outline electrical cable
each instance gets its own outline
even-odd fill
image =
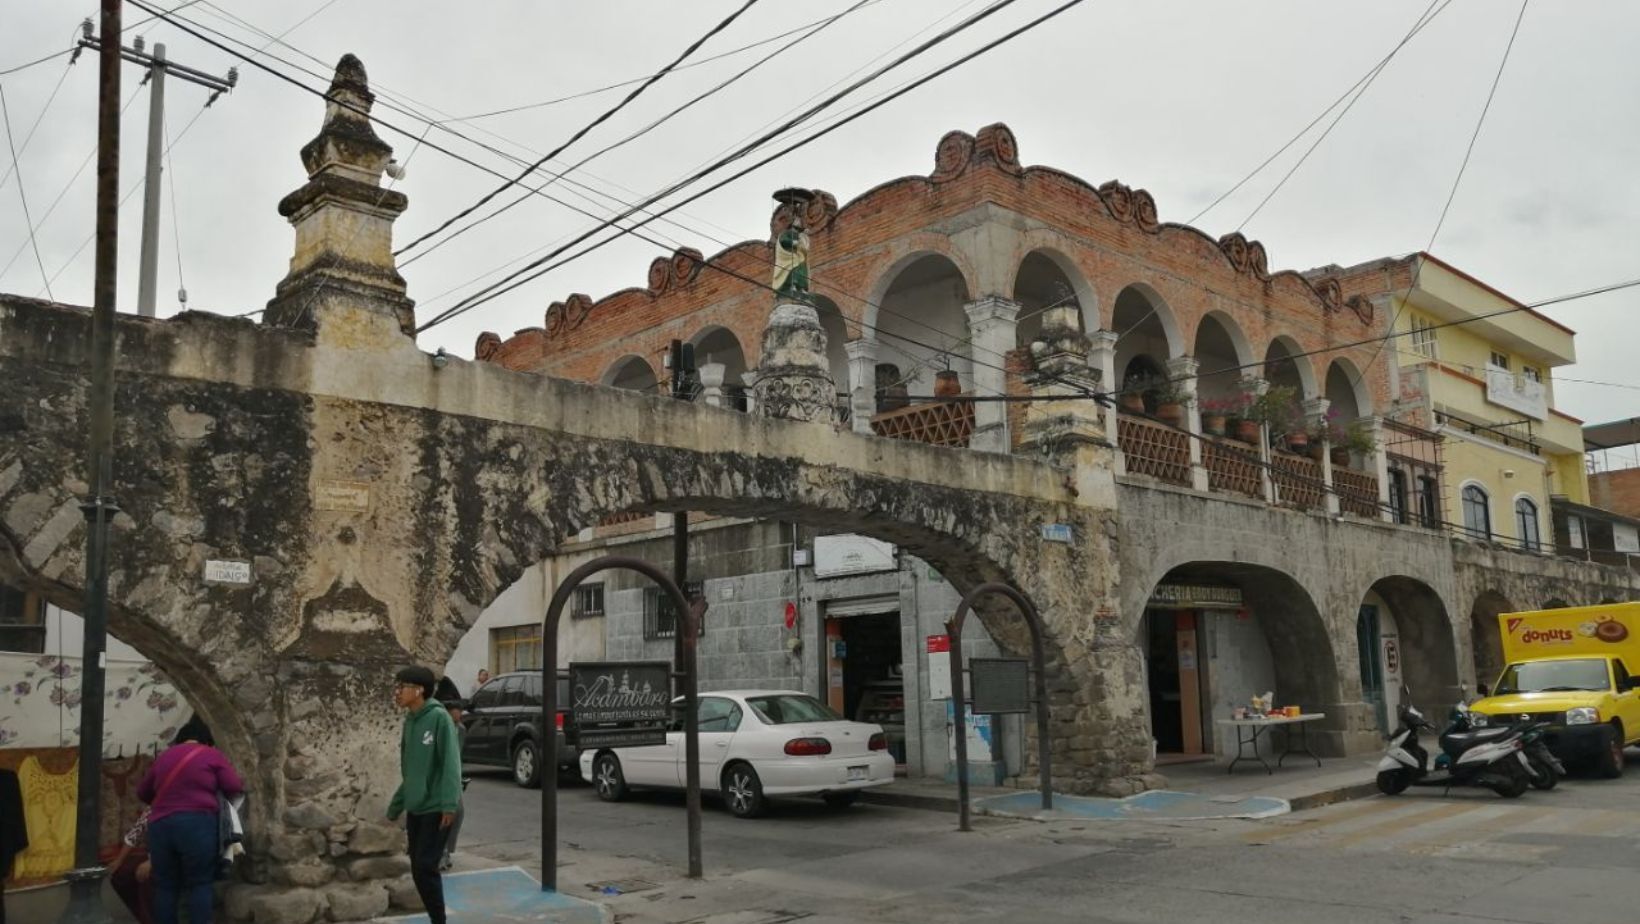
[[[178,297],[182,306],[186,307],[186,287],[183,263],[183,253],[180,237],[180,224],[176,202],[176,189],[178,182],[170,152],[171,144],[168,128],[168,118],[163,127],[165,135],[165,171],[171,174],[171,181],[167,184],[171,207],[174,251],[178,274]]]
[[[55,301],[50,291],[50,282],[46,277],[46,271],[38,248],[37,237],[33,231],[33,222],[29,212],[26,196],[25,185],[18,161],[18,153],[13,141],[13,136],[9,116],[9,108],[6,103],[3,85],[0,85],[0,114],[3,118],[8,144],[13,160],[13,166],[18,178],[18,187],[25,223],[30,229],[29,238],[42,280],[45,281],[48,297]]]
[[[759,0],[746,0],[743,4],[684,49],[678,57],[655,73],[615,105],[578,130],[568,139],[547,155],[536,162],[511,181],[487,193],[476,202],[465,208],[430,231],[423,234],[394,252],[394,256],[400,255],[445,230],[492,200],[510,186],[518,184],[544,163],[556,157],[570,146],[613,116],[673,70],[706,42],[727,28]]]
[[[78,47],[76,39],[69,48],[45,56],[41,58],[5,69],[0,71],[0,77],[6,76],[40,64],[48,62],[67,55],[73,55]],[[156,15],[151,15],[142,20],[123,26],[121,30],[122,35],[130,30],[160,17]],[[176,12],[200,2],[202,0],[187,0],[168,12]],[[73,33],[77,36],[81,31],[77,26]]]
[[[3,187],[12,174],[20,170],[19,161],[20,155],[27,151],[28,147],[45,116],[49,111],[73,66],[72,61],[63,71],[37,116],[19,146],[12,151],[12,163],[4,175],[0,177],[0,187]]]
[[[547,180],[485,216],[480,217],[448,234],[439,241],[399,264],[401,269],[429,254],[478,226],[530,199],[533,194],[543,190],[565,174],[578,169],[595,159],[642,137],[668,121],[747,76],[764,64],[817,34],[840,18],[859,9],[871,0],[859,0],[838,15],[794,39],[704,92],[695,96],[647,125],[588,155],[555,175],[549,175]],[[540,167],[549,157],[530,167],[531,172]]]
[[[818,139],[933,79],[1031,30],[1085,1],[1068,0],[1047,13],[985,44],[911,84],[894,94],[823,130],[797,142],[657,212],[655,217],[662,216],[704,196]],[[561,261],[546,266],[517,282],[526,273],[540,267],[568,247],[559,248],[498,282],[479,291],[418,328],[419,333],[508,292],[605,245],[620,235],[614,235],[583,249]],[[956,27],[919,46],[889,65],[822,103],[815,111],[828,105],[859,86],[973,24],[1015,0],[1000,0]],[[679,189],[682,185],[649,198],[641,205],[647,206]],[[633,230],[654,221],[653,216],[636,223]],[[594,229],[577,238],[576,243],[590,237],[600,229]],[[615,226],[623,235],[632,231]],[[712,171],[702,171],[699,178]]]

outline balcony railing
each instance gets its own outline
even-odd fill
[[[1378,518],[1380,513],[1379,480],[1373,475],[1340,466],[1333,466],[1334,488],[1339,498],[1340,510],[1345,513],[1368,518]]]
[[[1323,473],[1320,463],[1305,457],[1277,451],[1271,453],[1271,476],[1276,488],[1278,503],[1303,509],[1319,509],[1323,507],[1324,494]]]
[[[871,430],[879,436],[951,447],[968,447],[975,423],[974,404],[970,401],[952,400],[917,404],[877,414],[871,418]]]
[[[1203,464],[1207,468],[1210,491],[1241,494],[1257,498],[1263,498],[1263,486],[1258,447],[1238,441],[1207,436],[1202,439]]]
[[[1156,422],[1121,413],[1118,417],[1118,437],[1127,473],[1150,476],[1167,483],[1188,486],[1192,483],[1189,441],[1189,434]]]

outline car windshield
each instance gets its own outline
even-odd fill
[[[747,698],[747,702],[765,724],[778,725],[814,721],[839,721],[843,718],[826,705],[811,696],[799,694],[780,694]]]
[[[1582,691],[1609,690],[1610,683],[1606,662],[1598,659],[1525,662],[1510,665],[1501,676],[1494,695],[1531,692]]]

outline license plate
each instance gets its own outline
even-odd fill
[[[848,767],[848,781],[852,782],[857,781],[865,781],[868,777],[868,768],[864,766]]]

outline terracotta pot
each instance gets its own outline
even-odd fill
[[[1176,427],[1182,425],[1185,417],[1185,410],[1183,405],[1178,403],[1164,403],[1158,405],[1155,416],[1164,422]]]
[[[1141,414],[1145,412],[1144,400],[1142,394],[1134,393],[1120,395],[1119,402],[1121,409],[1136,414]]]
[[[1242,442],[1250,444],[1258,444],[1260,435],[1260,425],[1256,420],[1240,419],[1236,421],[1235,438]]]
[[[942,370],[936,373],[934,387],[934,395],[938,397],[954,397],[960,395],[962,390],[957,371],[951,370]]]
[[[1308,445],[1308,435],[1303,433],[1291,433],[1285,435],[1285,439],[1287,447],[1290,451],[1296,454],[1303,454]]]
[[[1340,467],[1347,468],[1351,461],[1351,454],[1348,449],[1340,448],[1333,448],[1330,450],[1331,462],[1335,468]]]
[[[1226,433],[1227,421],[1226,415],[1203,415],[1202,422],[1204,431],[1211,435],[1223,437]]]
[[[1321,442],[1313,442],[1308,445],[1307,453],[1313,461],[1320,462],[1326,454],[1326,447]]]

